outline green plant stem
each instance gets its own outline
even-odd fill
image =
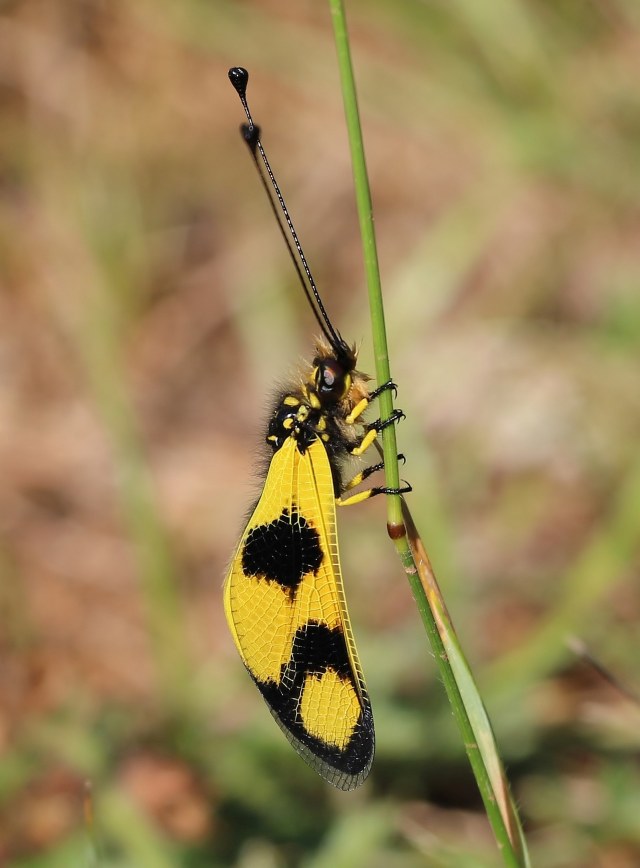
[[[340,0],[330,0],[330,4],[336,44],[352,164],[368,291],[372,329],[376,378],[379,385],[388,382],[391,378],[376,240],[373,223],[373,211],[357,99],[344,7]],[[382,432],[382,443],[387,487],[398,488],[400,484],[399,475],[395,426],[390,424]],[[403,526],[400,496],[387,496],[387,517],[389,529]],[[380,419],[388,418],[393,411],[393,395],[391,390],[385,390],[379,397]]]
[[[456,637],[422,545],[408,510],[403,513],[401,496],[388,496],[388,528],[400,557],[411,587],[440,671],[451,706],[462,736],[470,763],[480,790],[488,817],[505,864],[514,868],[528,864],[524,840],[515,808],[510,796],[487,716]],[[379,384],[391,380],[379,268],[373,221],[372,207],[343,0],[329,0],[333,24],[351,154],[358,212],[362,239],[372,326],[376,376]],[[392,424],[383,430],[383,451],[387,486],[399,488],[399,479],[395,428]],[[393,410],[392,392],[388,390],[379,395],[380,417],[387,418]],[[449,663],[450,652],[455,656],[456,669]],[[412,547],[407,536],[407,526],[412,540]],[[421,568],[416,567],[416,554]]]

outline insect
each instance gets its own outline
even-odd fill
[[[247,70],[234,66],[228,76],[239,95],[248,121],[240,127],[267,193],[307,297],[322,332],[311,363],[299,382],[279,397],[269,421],[266,440],[272,452],[263,490],[246,526],[229,567],[224,590],[225,611],[233,638],[245,665],[273,715],[294,748],[325,780],[344,791],[357,787],[368,775],[374,755],[374,727],[371,706],[353,637],[343,589],[336,529],[336,505],[355,504],[377,494],[405,493],[409,486],[398,489],[376,487],[349,493],[383,465],[367,467],[351,479],[344,480],[343,467],[348,456],[360,456],[375,442],[379,432],[404,416],[398,409],[386,420],[363,424],[362,413],[383,390],[396,388],[390,381],[369,392],[369,376],[356,370],[357,352],[340,337],[327,315],[260,139],[260,129],[254,123],[246,100]],[[287,229],[296,251],[290,246]]]

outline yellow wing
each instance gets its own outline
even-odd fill
[[[331,469],[324,445],[317,439],[301,454],[292,436],[274,453],[260,499],[241,538],[225,583],[225,613],[241,657],[278,723],[296,750],[325,780],[344,790],[353,789],[364,780],[370,770],[374,748],[374,733],[371,709],[353,638],[343,590],[336,531],[335,499]]]

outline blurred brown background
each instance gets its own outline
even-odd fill
[[[331,791],[290,751],[242,667],[224,623],[220,586],[246,511],[260,484],[255,469],[271,394],[309,353],[315,329],[238,131],[243,112],[225,74],[231,64],[249,67],[252,109],[330,313],[346,337],[361,343],[361,366],[372,370],[367,308],[348,151],[328,7],[321,2],[18,0],[0,5],[0,864],[15,866],[479,866],[500,864],[403,575],[385,533],[383,502],[340,513],[343,567],[351,613],[376,717],[379,750],[370,783],[348,796]],[[640,481],[640,251],[640,7],[632,0],[499,0],[490,5],[461,0],[354,1],[348,7],[378,234],[393,372],[407,419],[398,429],[413,508],[492,717],[537,865],[623,868],[640,864],[639,709],[567,648],[566,636],[576,635],[631,688],[638,690]]]

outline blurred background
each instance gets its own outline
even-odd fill
[[[272,394],[308,356],[316,330],[237,128],[244,116],[226,70],[237,63],[250,68],[250,102],[328,308],[343,335],[361,344],[361,367],[372,370],[368,315],[347,144],[328,6],[312,0],[140,0],[4,0],[0,16],[0,864],[14,866],[236,866],[240,868],[478,866],[501,865],[403,573],[385,533],[385,503],[375,501],[339,515],[347,598],[376,716],[378,747],[372,776],[360,790],[345,795],[326,786],[290,749],[244,671],[224,622],[220,586],[259,481],[257,466]],[[462,0],[352,0],[348,9],[374,201],[394,380],[407,418],[398,429],[413,510],[492,719],[537,865],[623,868],[640,865],[640,707],[604,679],[566,644],[576,636],[633,691],[638,691],[640,490],[640,8],[634,0],[495,0],[491,4]]]

